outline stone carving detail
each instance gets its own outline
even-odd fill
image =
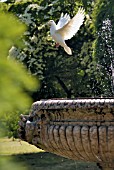
[[[114,170],[114,99],[79,99],[75,100],[54,100],[40,101],[33,103],[30,113],[27,117],[26,115],[21,115],[19,125],[19,137],[24,140],[32,144],[45,150],[62,156],[68,158],[75,160],[89,161],[98,163],[100,168],[106,170]]]

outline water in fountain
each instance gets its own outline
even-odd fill
[[[102,79],[102,85],[104,89],[104,92],[106,96],[110,96],[114,95],[114,61],[113,57],[114,55],[114,51],[112,47],[112,27],[111,20],[109,18],[105,18],[107,19],[103,20],[101,29],[98,33],[98,36],[100,39],[101,40],[99,45],[100,47],[100,51],[98,53],[101,55],[98,55],[103,57],[100,59],[100,63],[97,63],[100,65],[100,69],[102,73],[101,74],[103,78]],[[108,87],[111,86],[111,88]],[[110,86],[109,84],[110,81]]]

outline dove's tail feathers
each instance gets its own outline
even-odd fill
[[[72,55],[72,51],[71,51],[70,47],[66,46],[64,46],[64,50],[65,50],[67,54]]]

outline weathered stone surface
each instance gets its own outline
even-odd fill
[[[99,167],[103,167],[100,169],[109,170],[114,170],[114,99],[79,99],[75,100],[44,100],[33,103],[29,116],[21,115],[19,126],[20,126],[19,131],[19,137],[24,140],[32,144],[45,150],[62,156],[68,158],[75,160],[79,160],[95,162],[99,164]]]

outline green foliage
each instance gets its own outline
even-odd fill
[[[7,12],[9,7],[6,3],[4,3],[0,2],[0,11],[3,12]]]
[[[4,127],[4,132],[3,136],[7,136],[9,138],[13,137],[14,138],[18,138],[18,135],[17,130],[19,126],[18,125],[19,117],[21,113],[22,112],[16,111],[12,112],[4,113],[4,115],[3,115],[1,120],[3,121],[1,122],[3,129]],[[28,113],[27,111],[26,115]],[[25,113],[24,111],[23,114]]]

